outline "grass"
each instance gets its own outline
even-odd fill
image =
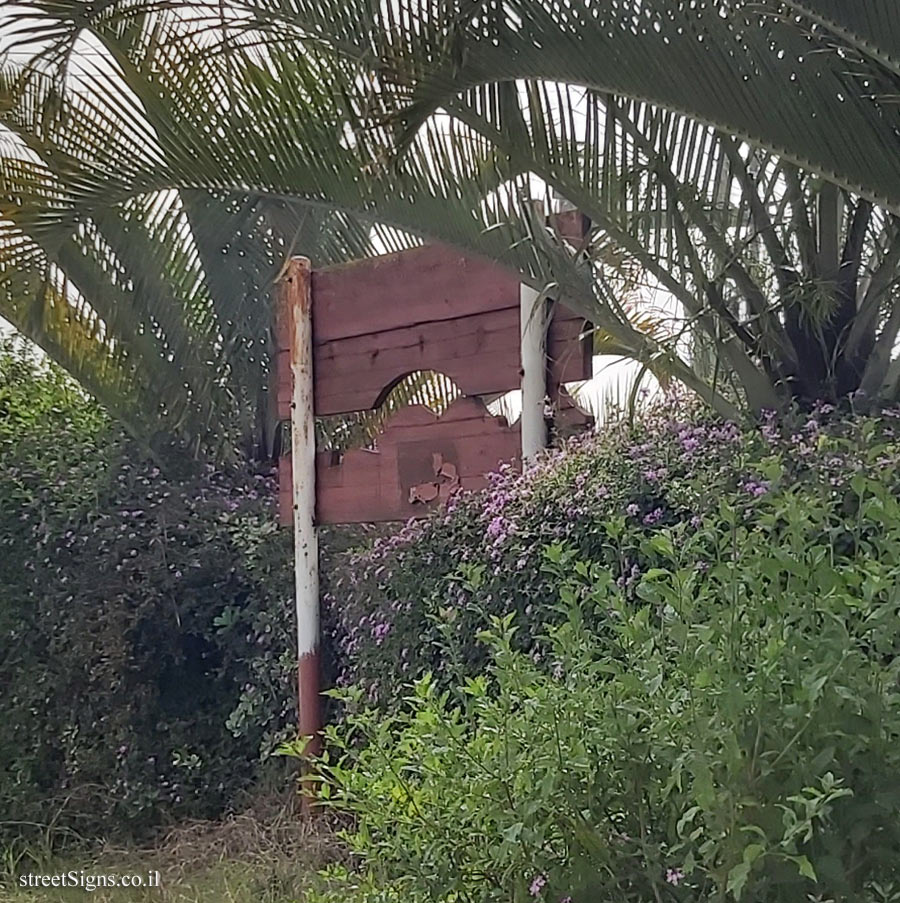
[[[83,856],[58,856],[34,847],[9,848],[0,864],[0,903],[69,903],[73,901],[102,903],[299,903],[306,889],[315,883],[318,869],[341,858],[341,849],[325,816],[301,818],[293,804],[281,802],[276,806],[232,816],[218,823],[201,822],[179,826],[150,848],[121,848],[109,842]],[[23,889],[19,883],[20,876],[31,874],[50,875],[82,870],[86,873],[128,875],[159,871],[159,887],[96,889],[90,893],[84,887]]]

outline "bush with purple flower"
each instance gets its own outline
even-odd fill
[[[474,637],[484,616],[514,612],[523,620],[518,642],[525,648],[540,647],[540,627],[552,614],[560,578],[547,568],[542,552],[549,543],[567,546],[609,571],[612,580],[634,596],[638,585],[635,574],[652,570],[660,561],[652,536],[670,528],[714,534],[723,527],[722,506],[732,509],[743,524],[765,517],[785,491],[845,500],[850,478],[864,466],[858,450],[882,446],[872,465],[883,468],[888,482],[899,454],[890,435],[894,420],[889,415],[852,419],[823,404],[808,413],[762,417],[761,424],[744,426],[718,420],[687,400],[673,397],[650,408],[638,422],[607,425],[602,434],[570,440],[565,447],[547,453],[523,475],[507,467],[490,476],[490,487],[481,494],[460,494],[445,515],[410,525],[347,557],[327,580],[336,607],[328,613],[339,651],[342,681],[391,686],[395,657],[404,646],[415,650],[407,661],[408,674],[445,673],[450,658],[466,669],[483,659]],[[390,635],[359,637],[354,626],[362,615],[393,623]],[[700,576],[715,567],[708,554],[699,552],[691,569]],[[392,607],[399,599],[410,604],[396,617]],[[455,612],[452,621],[438,615],[445,609]]]
[[[796,903],[799,899],[884,903],[900,867],[900,707],[896,704],[900,669],[900,447],[890,415],[850,418],[822,408],[743,428],[672,408],[545,456],[526,475],[502,474],[486,495],[461,497],[450,516],[424,524],[416,538],[366,562],[345,623],[352,628],[362,608],[371,631],[403,599],[402,615],[380,643],[367,633],[346,664],[358,685],[344,692],[344,725],[333,731],[324,802],[351,817],[350,844],[359,868],[311,903],[458,900],[649,903]],[[509,526],[499,547],[492,524],[498,516]],[[502,487],[502,513],[488,500]]]

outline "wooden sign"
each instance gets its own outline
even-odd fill
[[[518,462],[521,455],[520,428],[490,414],[475,396],[497,394],[519,388],[521,380],[520,284],[517,276],[492,263],[437,244],[310,272],[314,408],[317,415],[342,414],[376,408],[399,381],[412,372],[428,370],[446,374],[465,394],[440,416],[418,405],[399,412],[389,421],[375,448],[315,455],[315,522],[320,525],[403,520],[431,513],[457,489],[477,490],[486,486],[486,475],[505,461]],[[558,306],[547,328],[547,390],[553,400],[560,402],[559,384],[591,377],[591,340],[580,339],[585,320]],[[278,414],[282,421],[291,419],[291,313],[282,309],[276,326]],[[292,462],[288,454],[279,461],[279,514],[282,525],[293,523]],[[560,420],[570,427],[590,419],[563,400]]]
[[[465,395],[488,395],[518,389],[520,382],[519,276],[489,262],[441,245],[430,245],[312,272],[312,296],[315,390],[315,412],[319,417],[376,408],[399,381],[414,371],[433,370],[448,376]],[[547,337],[550,385],[586,379],[591,375],[591,343],[577,340],[584,327],[584,319],[559,306],[552,317]],[[278,400],[280,420],[290,418],[289,331],[283,317],[277,330],[278,358]]]
[[[318,549],[317,525],[401,520],[431,513],[460,489],[480,489],[499,464],[536,454],[546,445],[545,397],[558,404],[560,383],[588,379],[591,374],[591,342],[580,339],[584,320],[558,307],[548,325],[541,296],[500,267],[437,244],[315,272],[307,258],[296,257],[287,262],[281,283],[277,328],[277,399],[280,420],[291,421],[292,441],[279,463],[279,506],[281,523],[293,524],[298,655],[299,730],[308,740],[306,753],[316,753],[321,739]],[[349,413],[376,407],[404,376],[417,371],[437,371],[451,378],[464,395],[439,417],[422,406],[403,409],[390,419],[374,448],[349,450],[341,456],[316,452],[314,416]],[[469,396],[501,394],[521,386],[523,399],[522,429],[490,414],[479,399]],[[579,242],[585,223],[580,216],[565,226],[580,226],[570,241]],[[586,419],[570,405],[561,420]]]

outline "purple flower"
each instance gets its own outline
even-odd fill
[[[377,645],[381,645],[391,629],[391,625],[386,622],[381,622],[376,624],[372,631],[372,635],[375,640]]]
[[[495,545],[502,543],[507,537],[509,533],[509,522],[501,516],[495,516],[488,525],[486,532],[488,537],[494,540]]]
[[[770,483],[767,481],[759,481],[749,480],[742,483],[742,488],[748,493],[754,497],[759,497],[767,493],[770,488]]]
[[[542,875],[536,875],[532,881],[529,890],[530,895],[534,897],[539,896],[547,882],[546,876]]]
[[[672,885],[676,886],[685,878],[683,871],[677,868],[669,868],[666,872],[666,882]]]
[[[634,562],[629,569],[627,562],[620,576],[617,580],[617,585],[623,589],[627,589],[640,579],[641,573],[640,567]]]
[[[499,487],[492,491],[485,507],[485,513],[491,515],[496,515],[502,513],[512,497],[505,488]]]
[[[663,513],[661,508],[658,507],[643,517],[643,524],[649,526],[656,524],[662,519]]]
[[[636,516],[639,511],[639,506],[635,503],[630,503],[626,508],[626,513],[630,516]]]

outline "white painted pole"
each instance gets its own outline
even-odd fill
[[[309,259],[295,256],[289,262],[284,275],[283,289],[290,314],[292,399],[291,406],[292,440],[291,446],[293,483],[292,490],[294,534],[299,700],[299,727],[301,735],[314,738],[306,748],[309,754],[318,753],[321,729],[319,641],[319,593],[318,550],[315,516],[316,497],[312,315],[311,266]]]
[[[526,284],[520,284],[521,372],[522,404],[521,427],[521,442],[523,466],[547,446],[547,434],[545,418],[545,400],[547,393],[546,316],[546,303],[539,293]]]

